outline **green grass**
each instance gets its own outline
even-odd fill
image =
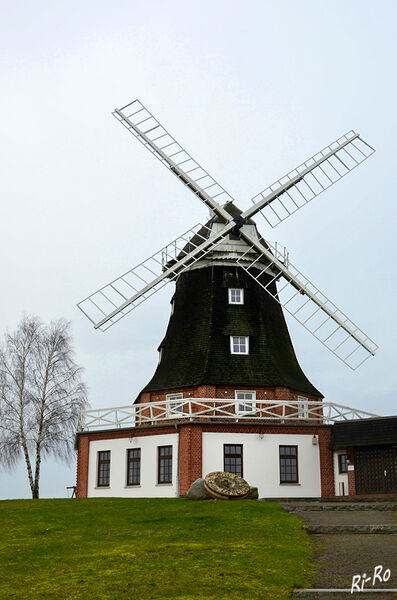
[[[235,600],[250,599],[283,600],[289,598],[293,587],[309,587],[312,572],[310,543],[297,518],[285,512],[275,503],[252,501],[191,501],[184,499],[110,499],[47,500],[0,501],[0,599],[69,600],[197,599]]]

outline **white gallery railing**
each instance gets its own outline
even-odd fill
[[[231,400],[200,398],[186,398],[188,399],[169,400],[118,407],[113,407],[83,411],[80,415],[78,431],[89,431],[101,429],[128,428],[136,426],[163,423],[202,421],[211,422],[216,421],[239,422],[293,422],[330,424],[336,421],[367,418],[380,416],[362,410],[330,402],[314,401],[259,400],[253,401]]]

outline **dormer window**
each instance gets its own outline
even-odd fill
[[[297,398],[298,406],[297,404],[298,410],[298,418],[301,419],[308,419],[309,415],[309,413],[308,398],[302,396],[298,396]]]
[[[235,390],[235,399],[239,402],[236,405],[236,410],[237,414],[241,414],[242,415],[247,414],[251,414],[255,412],[256,404],[255,405],[256,395],[256,391]]]
[[[183,393],[175,393],[173,394],[166,394],[167,408],[167,416],[172,416],[182,414],[184,405],[183,398]]]
[[[244,289],[238,288],[229,288],[228,291],[228,296],[229,304],[244,304]]]
[[[230,348],[231,354],[238,354],[249,355],[249,336],[230,336]]]

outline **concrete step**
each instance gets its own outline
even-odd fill
[[[345,502],[350,503],[363,503],[367,502],[372,503],[384,502],[397,503],[397,498],[396,494],[391,496],[376,497],[354,496],[319,497],[313,498],[302,497],[272,498],[261,498],[261,500],[265,500],[271,502],[277,502],[282,504],[289,503],[295,503],[299,502],[306,503],[319,503],[317,502],[326,503],[341,503]]]
[[[349,525],[397,525],[397,520],[393,511],[378,511],[374,510],[360,511],[344,511],[340,510],[336,511],[303,511],[297,510],[292,513],[308,525]]]
[[[370,503],[364,502],[357,503],[349,502],[334,503],[326,502],[320,502],[316,503],[310,502],[295,502],[297,503],[290,502],[283,505],[284,509],[288,512],[309,511],[397,511],[397,503],[385,502]]]
[[[314,534],[387,534],[397,534],[397,524],[395,525],[385,524],[387,525],[379,524],[355,525],[343,524],[345,525],[325,525],[327,524],[316,525],[310,524],[302,527],[307,533]]]
[[[362,592],[355,592],[352,594],[349,589],[341,589],[332,591],[325,589],[310,589],[306,590],[293,590],[293,598],[304,600],[336,600],[359,599],[364,600],[367,598],[373,600],[391,600],[397,598],[397,591],[389,591],[386,589],[383,591],[376,591],[369,589]]]

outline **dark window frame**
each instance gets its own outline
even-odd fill
[[[346,473],[348,472],[348,468],[347,455],[346,453],[341,453],[343,454],[338,454],[338,466],[339,474]],[[345,457],[343,461],[342,457]]]
[[[128,448],[127,451],[127,463],[126,486],[139,486],[141,478],[141,448]],[[133,456],[134,453],[140,453],[136,456]],[[131,470],[130,467],[131,463],[133,465]],[[138,474],[136,478],[136,470]],[[135,467],[136,464],[139,467]]]
[[[223,444],[223,463],[224,471],[234,473],[239,476],[243,478],[243,444]],[[241,472],[236,472],[232,470],[226,466],[226,461],[228,457],[228,459],[235,458],[233,459],[240,458],[241,460]],[[240,453],[232,453],[230,452],[226,453],[226,449],[231,447],[236,447],[240,448]]]
[[[111,453],[110,449],[105,451],[98,451],[97,456],[97,487],[110,487],[110,469]],[[108,454],[108,458],[103,458],[103,454]]]
[[[173,446],[171,445],[164,446],[158,446],[158,460],[157,483],[158,485],[165,484],[172,484],[172,476]],[[169,451],[170,449],[170,454],[162,454],[162,451]],[[165,478],[165,470],[168,474],[168,478]],[[165,467],[165,462],[170,463]]]
[[[299,476],[298,453],[298,445],[279,445],[279,464],[280,480],[280,484],[290,484],[299,483]],[[285,465],[284,460],[295,460],[295,479],[286,478],[287,472],[282,468],[290,465]],[[282,453],[282,449],[286,449],[286,448],[290,449],[295,448],[295,454]]]

